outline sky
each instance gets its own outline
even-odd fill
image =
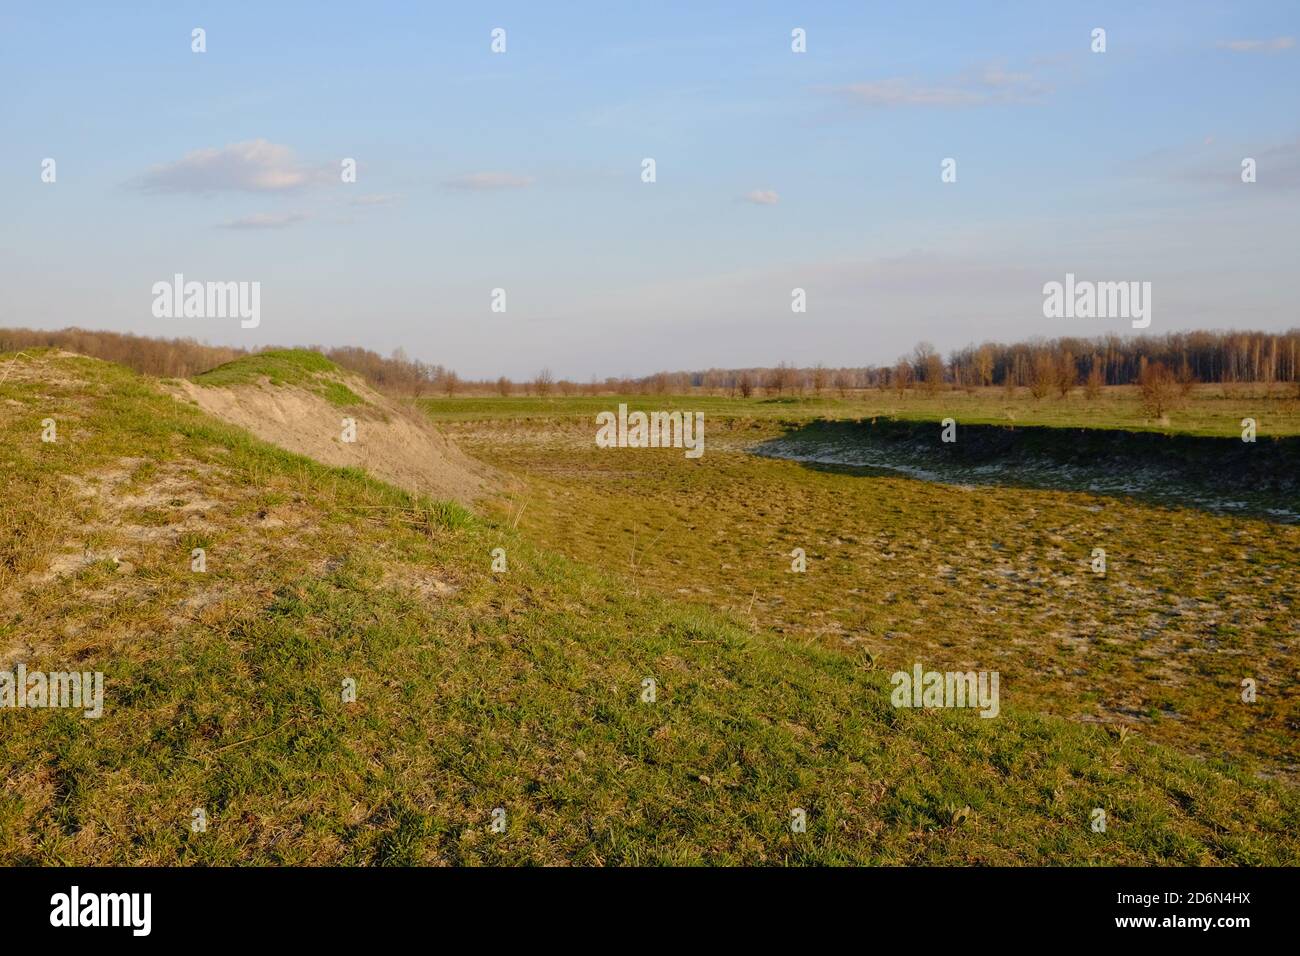
[[[1300,326],[1300,5],[1293,2],[1009,3],[492,3],[160,2],[0,4],[0,326],[83,327],[252,347],[274,344],[356,345],[442,364],[467,377],[530,377],[544,367],[572,379],[715,367],[888,364],[923,339],[946,351],[974,342],[1133,332],[1127,318],[1045,318],[1043,284],[1065,279],[1151,282],[1151,334],[1205,327],[1281,330]],[[190,282],[260,282],[260,321],[253,329],[230,317],[155,317],[153,285],[180,273]],[[1241,182],[1244,158],[1255,159],[1256,182]],[[804,289],[806,312],[791,311],[793,289]],[[943,160],[955,159],[956,181],[942,180]],[[356,161],[356,182],[343,182],[344,160]],[[1105,52],[1093,52],[1095,29],[1105,29]],[[504,289],[505,311],[493,311],[493,289]],[[193,52],[195,28],[204,30],[205,52]],[[492,50],[495,29],[504,30],[505,52]]]

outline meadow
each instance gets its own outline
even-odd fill
[[[97,360],[42,351],[0,358],[0,462],[6,486],[0,517],[0,650],[3,666],[104,672],[105,710],[99,720],[60,710],[0,710],[0,856],[2,864],[1237,864],[1296,864],[1300,802],[1293,787],[1295,720],[1282,692],[1294,671],[1294,527],[1057,492],[959,491],[905,478],[830,472],[748,454],[750,443],[784,432],[789,404],[760,405],[711,432],[706,456],[592,447],[585,407],[469,399],[426,410],[512,480],[479,513],[396,489],[355,468],[331,468],[265,443],[172,397],[158,381]],[[1001,715],[891,707],[888,671],[911,660],[1003,670]],[[1104,582],[1091,579],[1081,563],[1100,537],[1116,557]],[[1260,679],[1259,704],[1241,704],[1237,683],[1245,673]],[[790,573],[790,549],[807,549],[808,572]],[[311,388],[299,369],[281,384],[244,387]],[[40,441],[45,419],[57,421],[58,441]],[[1110,823],[1101,833],[1089,824],[1100,807]],[[791,829],[793,811],[805,812],[806,833]]]
[[[420,404],[441,421],[509,419],[589,419],[623,401],[642,407],[687,409],[725,418],[792,421],[883,417],[909,421],[937,422],[949,416],[964,424],[1003,425],[1040,425],[1065,428],[1115,429],[1209,436],[1240,436],[1242,418],[1255,418],[1260,433],[1276,437],[1300,435],[1300,394],[1292,384],[1234,384],[1195,384],[1163,422],[1144,411],[1137,386],[1107,386],[1095,399],[1088,399],[1078,387],[1066,398],[1034,398],[1027,388],[946,388],[932,392],[917,388],[901,391],[881,389],[775,395],[758,393],[748,398],[721,394],[652,395],[636,394],[493,396],[474,395],[420,399]]]
[[[1223,752],[1224,739],[1262,774],[1293,776],[1300,769],[1294,668],[1300,527],[1271,519],[1263,505],[1250,514],[1217,513],[1190,503],[1189,488],[1163,484],[1146,494],[1104,494],[1018,482],[1008,467],[993,484],[935,483],[889,469],[823,466],[754,455],[794,436],[853,433],[815,423],[863,413],[850,402],[824,400],[731,402],[708,397],[626,397],[603,402],[631,402],[632,407],[703,410],[709,423],[706,455],[692,462],[675,449],[598,449],[593,442],[595,400],[425,401],[423,406],[472,453],[528,480],[525,488],[496,503],[497,514],[569,557],[623,575],[636,593],[657,593],[718,609],[750,626],[864,658],[889,673],[919,661],[1002,672],[1007,695],[1038,712],[1139,733],[1208,758]],[[1183,457],[1189,446],[1206,458],[1196,468],[1214,468],[1214,456],[1243,446],[1187,436],[1229,436],[1248,411],[1287,437],[1296,426],[1295,402],[1254,397],[1254,407],[1206,388],[1188,403],[1183,429],[1164,429]],[[1010,408],[1019,426],[1055,425],[1061,432],[1036,428],[1036,437],[1072,448],[1081,438],[1065,425],[1126,430],[1140,413],[1134,396],[1119,390],[1100,403],[1019,400]],[[962,424],[1007,413],[1006,398],[916,395],[867,412],[934,426],[964,400],[971,402]],[[1247,708],[1239,698],[1245,677],[1268,685],[1269,693]],[[1296,505],[1293,484],[1262,503]],[[1092,570],[1096,547],[1107,552],[1106,574]],[[806,555],[806,572],[790,571],[795,547]],[[1292,467],[1296,446],[1283,438]]]

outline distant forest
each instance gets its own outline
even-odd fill
[[[1103,386],[1140,384],[1154,367],[1180,383],[1300,383],[1300,328],[1281,333],[1250,331],[1194,331],[1155,336],[1076,338],[1070,337],[1010,344],[986,343],[957,349],[945,357],[925,342],[890,366],[800,367],[784,362],[772,367],[661,372],[639,378],[608,378],[580,383],[556,378],[545,368],[528,380],[463,381],[454,370],[407,357],[400,348],[387,358],[364,348],[307,346],[363,377],[379,391],[405,396],[492,392],[503,394],[681,393],[694,390],[737,395],[840,392],[871,388],[893,389],[995,386],[1029,388],[1036,396],[1081,386],[1092,391]],[[162,377],[189,377],[248,354],[250,350],[207,345],[191,339],[165,339],[71,328],[62,330],[0,329],[0,352],[51,346],[119,363],[141,372]]]

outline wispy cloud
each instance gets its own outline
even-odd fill
[[[227,191],[268,192],[295,190],[318,178],[320,174],[299,163],[290,147],[258,139],[224,146],[196,150],[173,162],[154,166],[138,180],[139,187],[152,192],[205,193]]]
[[[389,205],[394,203],[400,199],[399,194],[366,194],[349,200],[349,205],[356,206],[370,206]]]
[[[893,78],[829,87],[819,87],[816,91],[837,95],[856,105],[881,108],[910,106],[952,108],[972,107],[1002,103],[1037,102],[1051,89],[1026,72],[1011,72],[996,63],[969,70],[952,78],[933,84],[904,78]]]
[[[765,190],[755,189],[746,194],[745,200],[751,203],[761,205],[776,205],[779,201],[779,197],[776,191],[772,190]]]
[[[445,184],[452,188],[475,191],[520,188],[532,185],[535,181],[533,177],[502,172],[489,172],[485,171],[460,175],[447,180]]]
[[[1238,39],[1218,42],[1218,47],[1241,53],[1276,53],[1294,48],[1296,44],[1295,38],[1290,36],[1281,36],[1270,39],[1260,40]]]
[[[1276,190],[1300,190],[1300,139],[1250,150],[1239,150],[1241,156],[1225,155],[1220,162],[1213,165],[1202,164],[1186,170],[1182,178],[1206,184],[1225,185],[1235,188],[1242,188],[1240,177],[1242,158],[1248,155],[1256,161],[1258,188],[1252,185],[1244,188],[1257,189],[1261,197],[1266,196]]]
[[[257,213],[251,215],[230,220],[220,224],[220,228],[241,230],[280,229],[308,219],[308,215],[300,213],[279,214]]]
[[[1300,188],[1300,137],[1297,140],[1268,147],[1259,151],[1257,157],[1259,182],[1266,185],[1275,185],[1281,188],[1292,189]]]
[[[1277,200],[1277,192],[1300,190],[1300,138],[1268,144],[1219,144],[1215,136],[1207,136],[1198,145],[1190,142],[1160,149],[1137,156],[1123,168],[1135,176],[1158,178],[1163,181],[1217,187],[1237,199],[1247,197],[1273,202]],[[1241,179],[1242,163],[1248,157],[1256,161],[1256,184],[1244,184]]]

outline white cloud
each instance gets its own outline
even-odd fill
[[[520,188],[532,185],[534,181],[534,177],[501,172],[491,172],[485,171],[456,176],[446,181],[446,185],[453,188],[468,190],[486,190]]]
[[[819,87],[818,92],[836,94],[858,105],[876,107],[916,106],[950,108],[970,107],[1000,103],[1031,102],[1038,100],[1050,90],[1028,73],[1007,71],[1001,65],[992,64],[976,68],[937,84],[927,84],[904,78],[894,78],[830,87]]]
[[[289,147],[258,139],[250,141],[192,151],[179,160],[153,167],[141,177],[139,185],[147,191],[160,192],[205,193],[224,191],[268,192],[292,190],[302,187],[315,178],[316,174],[298,163]]]
[[[829,90],[845,96],[859,105],[887,107],[905,105],[936,106],[950,107],[975,105],[983,101],[984,95],[956,88],[936,87],[923,87],[902,79],[885,80],[851,84]]]
[[[1280,36],[1275,38],[1264,40],[1247,40],[1241,39],[1219,42],[1218,46],[1238,53],[1264,52],[1275,53],[1293,48],[1296,42],[1294,37],[1286,36]]]
[[[744,198],[749,202],[761,205],[776,205],[779,201],[779,197],[775,190],[761,190],[757,189],[749,192]]]
[[[388,205],[397,201],[401,197],[397,194],[366,194],[350,200],[349,204],[355,206],[367,206]]]
[[[234,219],[220,224],[221,228],[240,230],[272,229],[283,228],[308,219],[305,214],[299,213],[279,214],[257,213],[251,215]]]
[[[1234,197],[1276,201],[1278,190],[1300,190],[1300,138],[1291,141],[1268,144],[1240,144],[1211,150],[1208,154],[1189,146],[1172,147],[1151,152],[1140,158],[1134,165],[1141,175],[1156,175],[1160,178],[1177,182],[1187,182],[1229,190]],[[1244,189],[1241,180],[1241,162],[1247,156],[1257,161],[1257,185]],[[1216,146],[1213,136],[1205,138],[1204,146]]]
[[[1300,188],[1300,138],[1294,141],[1270,146],[1257,152],[1259,182],[1266,185],[1289,189]]]

